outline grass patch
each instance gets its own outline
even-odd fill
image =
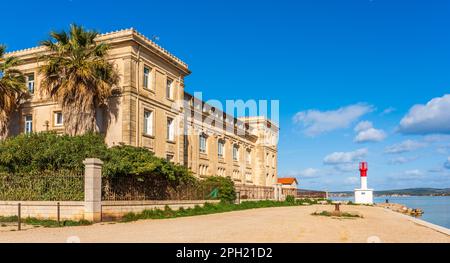
[[[235,204],[223,202],[216,204],[207,203],[202,207],[197,205],[193,208],[181,208],[178,210],[172,210],[168,205],[163,209],[158,209],[146,210],[140,213],[128,213],[122,218],[122,222],[128,222],[146,219],[167,219],[171,218],[195,216],[221,213],[235,211],[263,208],[280,207],[293,206],[312,205],[325,200],[307,199],[302,199],[294,200],[290,199],[283,202],[267,200],[259,201],[244,201],[240,204]]]
[[[324,211],[320,212],[316,212],[310,215],[317,216],[335,217],[348,218],[363,218],[361,215],[349,213],[347,212],[335,212]]]
[[[75,221],[71,220],[62,220],[59,225],[56,220],[51,220],[32,218],[28,217],[30,218],[23,218],[21,223],[34,226],[40,226],[50,228],[58,227],[75,226],[84,226],[93,224],[90,221],[84,220]],[[19,220],[17,216],[11,216],[9,217],[0,217],[0,222],[3,223],[15,223]]]

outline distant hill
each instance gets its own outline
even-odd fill
[[[441,189],[435,188],[412,188],[408,189],[388,190],[379,191],[375,191],[374,194],[377,196],[389,196],[395,195],[418,196],[450,196],[450,188],[445,188]],[[344,191],[342,192],[331,192],[330,194],[333,196],[352,196],[354,192],[350,191]]]

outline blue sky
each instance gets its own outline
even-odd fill
[[[379,189],[414,187],[450,187],[450,97],[444,97],[450,90],[450,1],[355,0],[267,1],[151,1],[130,2],[127,7],[124,1],[43,0],[39,1],[8,1],[2,5],[2,19],[9,22],[0,28],[0,43],[4,43],[12,50],[30,47],[47,38],[49,31],[64,29],[71,23],[81,24],[88,28],[104,32],[133,27],[149,37],[159,36],[158,43],[188,63],[193,74],[186,79],[186,91],[204,91],[203,99],[280,100],[279,174],[286,176],[298,176],[302,188],[337,190],[351,190],[358,185],[357,162],[363,159],[369,162],[369,186]]]

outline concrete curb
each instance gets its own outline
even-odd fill
[[[432,229],[436,231],[447,235],[450,236],[450,229],[431,223],[428,222],[420,219],[415,218],[411,216],[405,215],[398,212],[396,212],[386,208],[378,207],[384,210],[395,214],[409,220],[410,221],[419,225]]]

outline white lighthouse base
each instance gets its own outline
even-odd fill
[[[355,189],[355,203],[358,204],[373,204],[373,189]]]

